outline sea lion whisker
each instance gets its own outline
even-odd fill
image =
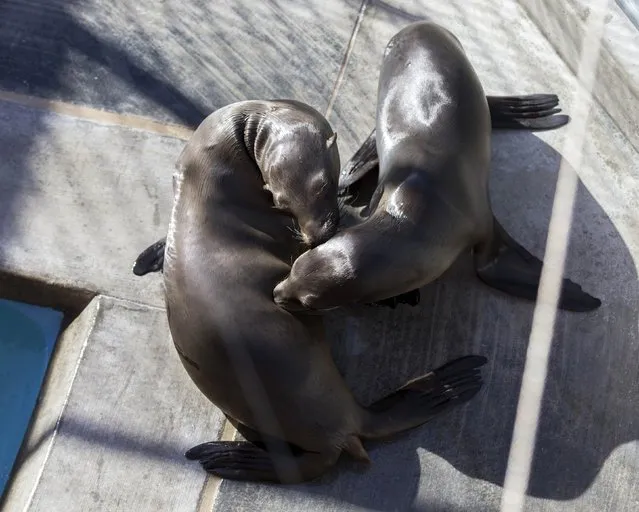
[[[297,241],[303,242],[304,241],[304,237],[302,233],[296,225],[292,225],[294,226],[287,226],[287,227]]]

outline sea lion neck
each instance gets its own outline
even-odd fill
[[[249,156],[255,163],[260,172],[265,183],[268,183],[268,166],[264,163],[268,161],[269,154],[272,150],[277,138],[273,136],[275,132],[268,119],[267,112],[268,108],[253,111],[245,117],[243,131],[243,142],[246,150]]]

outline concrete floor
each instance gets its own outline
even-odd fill
[[[129,269],[137,253],[165,233],[170,209],[171,173],[184,140],[139,127],[137,115],[159,122],[195,126],[207,113],[235,100],[292,97],[326,112],[336,130],[343,163],[373,127],[378,69],[384,45],[399,28],[425,16],[452,28],[465,47],[489,94],[556,92],[568,114],[577,79],[516,1],[371,0],[362,6],[359,0],[193,2],[12,0],[0,4],[0,270],[98,294],[61,338],[21,464],[5,502],[5,510],[173,510],[274,510],[487,511],[498,510],[534,305],[493,291],[478,282],[466,257],[438,282],[423,290],[420,307],[391,310],[356,308],[329,316],[336,360],[358,398],[368,403],[405,380],[454,357],[472,352],[488,356],[485,390],[467,406],[401,438],[371,447],[372,466],[364,472],[347,459],[316,483],[287,488],[216,480],[183,459],[183,451],[197,443],[232,433],[187,377],[171,344],[164,314],[159,275],[136,279]],[[559,312],[526,511],[639,511],[639,410],[639,337],[637,259],[639,255],[639,155],[610,115],[597,105],[588,123],[585,162],[577,169],[580,179],[566,273],[603,301],[603,307],[589,315]],[[541,134],[500,132],[494,135],[492,193],[496,216],[517,239],[540,257],[543,253],[565,130]],[[100,108],[122,115],[105,118]]]

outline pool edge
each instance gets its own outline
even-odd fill
[[[39,479],[55,440],[56,433],[68,399],[84,349],[98,318],[101,299],[99,296],[91,300],[88,306],[60,333],[46,372],[30,424],[15,462],[3,499],[0,503],[0,510],[27,510],[37,486]]]

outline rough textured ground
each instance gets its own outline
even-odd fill
[[[489,94],[557,92],[567,113],[576,84],[573,74],[517,2],[400,0],[370,1],[358,22],[359,0],[194,2],[9,0],[0,4],[0,270],[92,290],[98,294],[62,340],[22,466],[6,503],[30,510],[272,510],[489,511],[498,509],[534,305],[488,289],[475,278],[468,258],[463,258],[443,279],[423,290],[419,308],[355,309],[330,316],[336,360],[359,399],[370,402],[401,382],[451,358],[471,352],[488,356],[485,391],[466,407],[394,441],[371,447],[372,466],[366,472],[347,459],[317,483],[285,487],[214,481],[182,458],[186,447],[221,435],[222,420],[186,377],[172,346],[164,317],[159,275],[136,279],[129,270],[137,253],[165,233],[170,206],[171,172],[184,141],[131,126],[131,114],[192,127],[213,109],[241,99],[286,97],[300,99],[329,114],[344,163],[373,127],[378,69],[384,45],[398,29],[426,16],[451,28],[462,41]],[[639,422],[635,397],[639,391],[638,261],[639,156],[612,120],[599,106],[588,121],[587,155],[582,167],[566,273],[604,301],[600,311],[585,315],[559,312],[527,504],[529,511],[631,511],[639,509]],[[565,130],[543,134],[501,132],[494,136],[494,171],[491,188],[496,214],[513,236],[542,257]],[[7,93],[16,93],[124,114],[107,123],[89,110],[65,110],[53,102],[44,110]]]

